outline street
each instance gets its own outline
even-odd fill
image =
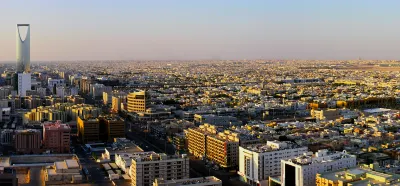
[[[90,179],[87,181],[90,183],[94,183],[101,186],[113,186],[112,182],[108,179],[108,175],[106,175],[105,171],[102,170],[100,166],[95,160],[91,159],[91,155],[86,153],[80,146],[81,145],[75,145],[74,148],[75,148],[75,152],[79,158],[82,166],[82,168],[87,168],[90,175]]]

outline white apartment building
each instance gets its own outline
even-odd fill
[[[58,87],[59,86],[65,86],[65,80],[63,79],[55,79],[49,78],[48,81],[48,88],[52,91],[54,86]]]
[[[180,156],[168,156],[163,153],[160,154],[152,152],[142,152],[138,153],[135,153],[129,170],[129,174],[131,178],[131,186],[151,186],[156,178],[161,178],[167,180],[177,180],[182,179],[189,178],[189,159],[185,153]]]
[[[180,186],[184,185],[191,186],[222,186],[222,181],[219,179],[213,176],[207,176],[209,177],[191,178],[175,180],[167,180],[160,178],[161,179],[157,179],[153,182],[153,186]]]
[[[281,160],[281,186],[316,186],[316,174],[331,171],[335,171],[341,169],[348,168],[356,166],[356,156],[348,154],[346,151],[340,152],[330,152],[326,149],[320,150],[313,155],[312,152],[305,153],[305,154],[296,158],[291,159],[287,160]]]
[[[29,73],[18,73],[18,95],[20,95],[22,97],[26,96],[26,92],[27,90],[31,90],[31,74]]]
[[[289,141],[285,142],[275,141],[267,141],[267,143],[261,144],[250,145],[245,147],[239,147],[239,169],[238,173],[241,177],[241,180],[251,185],[261,185],[259,186],[267,185],[269,176],[279,176],[281,173],[281,159],[288,159],[297,157],[307,152],[309,148],[303,147]]]

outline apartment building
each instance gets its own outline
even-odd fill
[[[126,104],[127,103],[126,99],[127,101],[127,96],[125,95],[119,95],[115,96],[115,95],[111,97],[112,101],[111,105],[112,111],[117,112],[121,111],[123,108],[123,104]]]
[[[191,186],[222,186],[222,181],[219,179],[213,176],[207,176],[209,177],[191,178],[175,180],[166,180],[161,178],[157,179],[153,182],[153,186],[180,186],[184,185]]]
[[[79,138],[83,144],[84,143],[96,142],[100,141],[100,137],[99,132],[100,131],[99,120],[98,118],[88,118],[84,119],[80,117],[77,117],[78,139]]]
[[[238,134],[227,130],[223,132],[218,132],[217,127],[209,124],[200,125],[198,128],[192,128],[188,129],[188,136],[187,134],[188,142],[188,146],[189,152],[198,157],[206,158],[212,161],[225,168],[230,167],[234,167],[238,165],[239,143],[239,138]]]
[[[138,153],[135,153],[132,159],[131,165],[129,170],[129,174],[131,178],[131,186],[151,186],[156,178],[161,178],[165,180],[177,180],[182,179],[189,178],[189,159],[185,153],[179,156],[168,156],[163,153],[159,154],[154,152],[142,152]]]
[[[206,157],[206,140],[208,135],[214,135],[217,133],[217,129],[215,126],[207,124],[203,124],[205,125],[201,125],[197,128],[189,128],[188,131],[187,135],[188,143],[188,149],[190,153],[197,157],[204,158]]]
[[[38,107],[33,109],[32,108],[30,112],[26,112],[24,115],[23,120],[24,123],[27,123],[36,121],[40,122],[47,121],[53,121],[60,120],[63,122],[67,122],[67,113],[63,111],[57,109],[51,106],[47,106],[43,107],[44,106],[40,106]]]
[[[51,122],[43,124],[43,145],[44,149],[59,153],[69,153],[70,149],[70,144],[71,128],[66,124],[62,124],[61,121],[56,121],[55,123],[51,123]]]
[[[238,157],[239,153],[239,135],[236,133],[231,132],[231,131],[226,130],[223,132],[219,132],[217,135],[207,136],[206,145],[206,151],[207,159],[208,159],[216,163],[220,166],[224,168],[235,167],[238,165],[239,161]]]
[[[340,110],[336,109],[330,109],[322,110],[324,109],[319,110],[313,109],[310,111],[311,117],[315,118],[319,120],[335,120],[341,117],[340,112]]]
[[[309,148],[305,147],[302,147],[294,143],[289,141],[285,142],[275,141],[267,141],[267,144],[258,144],[246,146],[245,147],[239,146],[239,169],[238,173],[241,177],[241,180],[251,185],[267,185],[269,176],[280,176],[281,172],[281,160],[291,159],[299,156],[307,152]]]
[[[71,116],[72,120],[76,119],[78,117],[84,118],[84,119],[92,117],[98,117],[102,112],[101,108],[96,107],[92,105],[84,104],[80,104],[78,105],[73,105],[73,106],[69,108],[65,108],[67,109],[66,111],[69,116]]]
[[[146,112],[146,109],[149,108],[150,104],[150,94],[145,91],[141,91],[137,92],[133,92],[128,94],[127,99],[127,108],[128,112]]]
[[[33,129],[27,129],[25,130],[16,130],[15,133],[15,148],[17,153],[30,154],[36,154],[41,152],[41,133],[39,130]]]
[[[313,155],[312,152],[305,153],[305,154],[295,158],[286,160],[281,160],[281,185],[284,186],[316,186],[316,177],[317,173],[321,173],[354,167],[356,166],[356,156],[347,154],[347,151],[339,152],[330,152],[325,149],[320,150]]]

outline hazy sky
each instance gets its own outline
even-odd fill
[[[9,0],[0,2],[0,61],[15,61],[16,23],[31,23],[31,61],[56,60],[140,59],[252,59],[257,58],[278,59],[354,59],[359,57],[373,59],[400,59],[400,0],[333,0],[329,1],[321,0],[154,0]]]

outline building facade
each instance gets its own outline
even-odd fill
[[[281,185],[284,186],[316,186],[316,177],[317,173],[321,173],[354,167],[356,166],[356,156],[347,154],[347,151],[339,152],[330,152],[325,149],[324,150],[320,150],[313,155],[312,152],[305,153],[304,155],[291,159],[285,160],[281,160]]]
[[[124,138],[125,136],[125,121],[121,118],[119,116],[113,115],[106,115],[108,116],[103,116],[99,117],[100,127],[102,137],[101,137],[103,141],[111,142],[115,139],[113,138]]]
[[[202,158],[206,158],[216,163],[220,166],[224,168],[234,167],[238,165],[239,161],[238,157],[239,153],[239,138],[238,134],[227,130],[223,132],[218,132],[217,127],[209,124],[200,125],[198,128],[192,128],[188,129],[187,140],[188,138],[188,146],[189,152],[198,157]]]
[[[70,151],[70,144],[71,128],[66,124],[62,124],[61,121],[58,121],[54,123],[44,123],[43,126],[43,145],[44,149],[59,153],[69,153]]]
[[[22,96],[23,97],[27,95],[26,92],[29,90],[31,90],[31,74],[29,73],[25,73],[26,72],[22,73],[18,73],[18,88],[17,86],[18,95]]]
[[[41,133],[39,130],[33,129],[27,129],[25,130],[16,130],[15,133],[15,148],[17,153],[30,154],[36,154],[41,152]]]
[[[242,181],[243,181],[251,185],[267,185],[268,180],[270,176],[280,176],[281,172],[281,160],[284,160],[297,157],[307,152],[309,148],[300,146],[291,142],[267,141],[267,144],[261,144],[251,145],[244,147],[239,147],[239,170],[238,172],[241,177]]]
[[[129,93],[127,97],[127,108],[128,112],[146,112],[146,110],[150,105],[150,94],[145,91],[139,91],[141,92],[137,92]]]
[[[79,138],[83,144],[84,143],[96,142],[100,141],[100,134],[99,136],[100,130],[99,123],[99,119],[95,118],[90,118],[84,119],[80,117],[77,117],[78,139]]]
[[[144,152],[140,153],[136,153],[132,159],[131,165],[129,170],[129,174],[131,178],[131,186],[149,186],[153,183],[156,178],[161,178],[165,180],[177,180],[182,179],[189,178],[189,159],[184,153],[180,156],[168,156],[165,154],[159,154],[152,152]]]

